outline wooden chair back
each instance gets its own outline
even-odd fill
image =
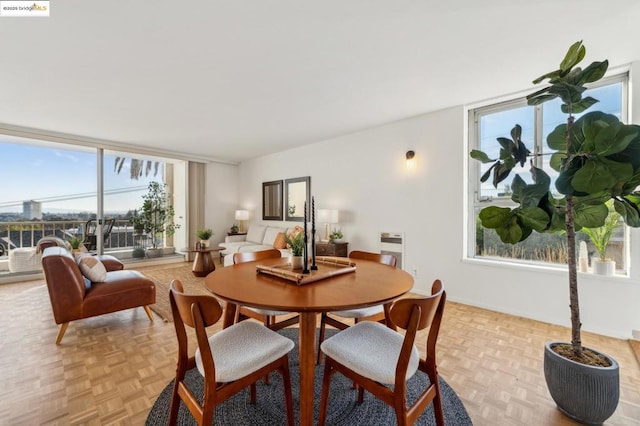
[[[391,266],[396,267],[397,262],[397,258],[393,255],[354,250],[349,253],[349,258],[367,260],[372,261]]]
[[[414,315],[418,314],[418,320],[415,326],[418,331],[430,326],[436,314],[442,294],[444,292],[440,280],[436,280],[432,287],[432,295],[418,298],[406,298],[396,301],[392,306],[390,313],[391,320],[396,326],[406,330],[411,326],[411,320]],[[433,292],[434,288],[437,291]]]
[[[169,295],[178,342],[178,358],[174,388],[172,393],[168,424],[175,425],[177,421],[179,407],[181,399],[199,425],[212,425],[216,405],[250,385],[250,403],[256,403],[256,387],[255,382],[262,377],[277,369],[283,376],[287,422],[288,426],[293,426],[294,422],[293,405],[287,355],[238,380],[226,383],[217,383],[216,378],[216,370],[209,338],[206,332],[206,327],[213,325],[220,319],[223,311],[218,300],[211,296],[185,294],[182,283],[178,280],[172,280]],[[204,372],[204,391],[202,395],[197,397],[187,385],[185,378],[187,371],[196,367],[195,356],[189,357],[188,344],[188,337],[184,325],[194,328]]]
[[[282,257],[282,253],[277,249],[267,249],[269,250],[264,250],[252,252],[239,252],[233,254],[233,263],[236,264],[254,261],[261,260],[265,259],[278,258]]]
[[[174,323],[178,318],[181,323],[192,328],[196,327],[191,307],[195,304],[199,306],[202,313],[202,323],[204,327],[208,327],[216,323],[222,316],[223,310],[218,300],[211,296],[201,295],[188,295],[184,293],[183,286],[180,280],[173,280],[170,285],[170,296]]]
[[[435,348],[446,299],[446,294],[440,280],[436,280],[432,286],[432,296],[401,299],[393,303],[390,312],[390,320],[397,326],[406,330],[403,342],[395,369],[395,373],[393,390],[382,384],[363,376],[327,357],[323,382],[323,386],[320,409],[319,425],[324,426],[326,419],[330,379],[334,371],[339,371],[353,381],[358,388],[358,402],[363,403],[364,389],[394,408],[398,425],[412,425],[432,401],[437,426],[444,426],[444,416],[436,363],[436,352]],[[406,376],[417,332],[430,326],[427,341],[426,359],[419,359],[418,369],[428,375],[430,383],[417,398],[410,407],[406,407]]]

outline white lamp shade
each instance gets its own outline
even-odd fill
[[[318,223],[330,223],[334,224],[339,222],[339,210],[335,209],[318,209]]]
[[[235,213],[235,219],[238,220],[248,220],[249,218],[249,211],[245,210],[236,210]]]

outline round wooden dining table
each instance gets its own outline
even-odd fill
[[[387,313],[392,301],[411,290],[413,283],[412,276],[401,269],[366,260],[350,259],[355,265],[355,271],[333,276],[307,284],[301,285],[280,277],[258,273],[256,265],[277,266],[287,262],[286,258],[264,260],[239,264],[218,269],[205,277],[205,286],[216,296],[228,302],[224,316],[224,327],[233,324],[237,305],[241,305],[272,310],[300,313],[299,347],[300,383],[300,425],[311,425],[313,421],[314,383],[317,313],[335,311],[384,304]]]

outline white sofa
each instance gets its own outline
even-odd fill
[[[270,249],[274,249],[274,243],[279,233],[287,233],[293,230],[293,228],[284,228],[272,226],[255,225],[251,225],[248,230],[246,235],[233,235],[225,237],[225,242],[218,245],[222,248],[221,255],[224,256],[224,266],[228,266],[233,264],[233,254],[237,252],[252,252]],[[285,248],[280,249],[283,257],[288,257],[292,255],[289,250]]]

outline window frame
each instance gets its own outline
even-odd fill
[[[467,224],[467,241],[466,258],[475,260],[496,262],[511,265],[535,265],[554,268],[567,268],[565,264],[492,256],[483,256],[476,253],[476,211],[491,205],[502,207],[514,207],[515,203],[511,200],[510,196],[496,197],[481,197],[481,184],[480,179],[481,163],[469,158],[469,152],[474,149],[480,149],[480,121],[482,116],[527,106],[526,93],[520,93],[471,106],[467,110],[467,126],[468,148],[465,153],[468,163]],[[595,84],[587,85],[588,89],[593,89],[616,84],[621,84],[621,99],[620,120],[625,123],[629,122],[630,100],[630,74],[628,68],[605,77]],[[533,141],[525,141],[533,144],[530,148],[534,154],[541,153],[546,145],[543,128],[543,114],[544,104],[533,106]],[[630,247],[631,243],[629,227],[624,224],[624,247],[623,254],[625,258],[623,274],[629,277]],[[534,164],[538,167],[543,167],[543,156],[534,156]],[[509,137],[508,131],[502,136]],[[597,106],[592,109],[597,110]]]

